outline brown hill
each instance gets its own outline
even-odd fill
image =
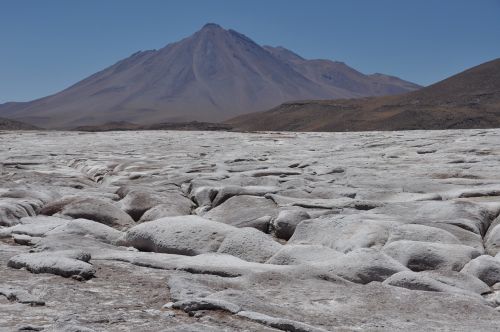
[[[118,122],[110,122],[102,125],[86,126],[80,126],[73,129],[73,130],[78,131],[100,132],[107,131],[116,131],[139,130],[162,130],[195,131],[227,131],[233,129],[230,125],[219,123],[211,123],[194,121],[190,122],[163,123],[159,123],[150,125],[140,125],[122,121]]]
[[[35,130],[40,129],[35,126],[18,121],[2,118],[0,118],[0,130]]]
[[[247,37],[233,30],[227,30],[215,24],[207,24],[199,31],[189,37],[158,50],[139,52],[103,70],[54,95],[29,102],[0,104],[0,116],[23,121],[47,128],[72,128],[85,125],[99,125],[109,122],[125,121],[144,125],[164,122],[219,121],[250,112],[265,110],[290,100],[347,98],[402,93],[418,89],[418,85],[385,75],[364,75],[342,63],[325,60],[306,60],[283,48],[262,47]],[[292,60],[290,54],[298,58]]]
[[[356,131],[379,130],[434,129],[469,128],[485,128],[500,127],[500,58],[472,68],[420,90],[397,96],[339,100],[305,101],[286,103],[268,111],[249,114],[230,119],[226,122],[239,130],[257,131],[262,130],[307,131]]]

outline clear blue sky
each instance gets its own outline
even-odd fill
[[[105,67],[139,50],[156,49],[190,35],[208,22],[214,22],[247,35],[259,44],[282,45],[307,58],[326,58],[341,61],[365,73],[381,72],[394,75],[426,86],[481,62],[500,57],[500,0],[347,0],[343,1],[325,0],[182,0],[177,1],[157,0],[0,0],[0,102],[29,100],[54,93]]]

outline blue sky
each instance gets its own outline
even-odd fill
[[[232,28],[248,36],[258,43],[286,47],[307,58],[324,58],[341,61],[365,73],[381,72],[394,75],[426,86],[469,67],[500,57],[500,0],[413,0],[347,0],[343,1],[325,0],[231,0],[185,0],[179,1],[157,0],[42,0],[0,0],[0,102],[29,100],[54,93],[140,50],[156,49],[190,35],[208,22],[215,22],[226,28]]]

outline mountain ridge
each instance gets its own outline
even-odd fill
[[[268,111],[248,114],[231,119],[225,122],[231,125],[237,130],[250,131],[360,131],[383,130],[441,129],[493,128],[500,127],[500,57],[468,69],[439,82],[419,90],[400,95],[354,99],[324,100],[308,100],[285,103]]]

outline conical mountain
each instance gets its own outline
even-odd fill
[[[233,30],[227,30],[215,24],[207,24],[199,31],[189,37],[158,50],[138,52],[56,94],[26,103],[9,103],[0,105],[0,116],[20,120],[45,128],[69,128],[84,125],[93,125],[113,121],[126,121],[141,124],[198,120],[214,122],[223,120],[242,114],[267,109],[287,101],[307,99],[345,98],[400,93],[418,89],[417,85],[395,78],[390,79],[386,76],[364,75],[342,64],[326,60],[306,60],[283,48],[261,47],[247,37]]]

